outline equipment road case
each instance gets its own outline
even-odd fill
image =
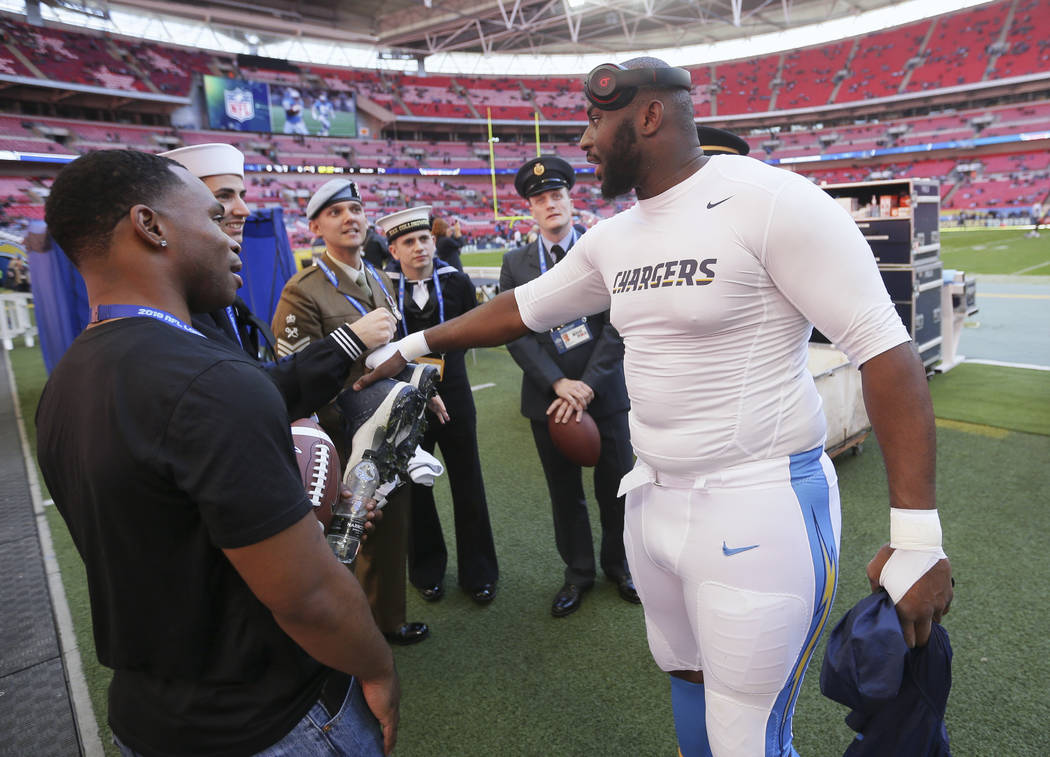
[[[922,359],[924,366],[929,368],[941,358],[942,348],[942,309],[941,292],[943,285],[941,261],[937,260],[927,265],[880,270],[894,304]]]
[[[821,187],[838,201],[853,217],[868,242],[879,265],[919,265],[927,260],[939,257],[940,244],[939,222],[940,185],[937,180],[908,178],[891,180],[826,185]]]

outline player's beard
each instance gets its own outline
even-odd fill
[[[602,159],[602,175],[601,192],[603,197],[608,200],[627,194],[636,186],[641,162],[636,131],[632,122],[625,118],[618,126],[613,138],[613,144],[608,156]]]

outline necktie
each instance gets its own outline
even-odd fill
[[[559,245],[556,244],[551,247],[551,252],[553,259],[555,263],[559,262],[564,257],[565,253],[564,249]]]
[[[367,276],[363,269],[357,272],[357,283],[360,288],[370,295],[371,291],[368,283]]]
[[[412,298],[419,309],[422,310],[429,300],[429,292],[425,281],[419,281],[414,283]]]

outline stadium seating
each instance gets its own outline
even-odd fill
[[[780,55],[770,55],[762,57],[719,64],[715,67],[714,82],[718,92],[715,96],[717,114],[728,113],[732,114],[769,111],[772,100],[772,84],[780,65]]]
[[[692,66],[694,114],[718,124],[720,116],[857,104],[862,100],[1050,71],[1050,45],[1042,31],[1050,21],[1050,4],[1043,0],[1001,0],[975,8],[838,42],[747,59]],[[489,111],[495,120],[531,122],[538,112],[544,121],[584,124],[581,76],[519,78],[406,74],[311,65],[292,70],[237,69],[229,55],[63,28],[31,27],[5,17],[0,18],[7,48],[0,46],[0,75],[23,76],[130,91],[186,95],[198,74],[239,75],[311,91],[321,87],[354,93],[400,116],[411,116],[409,129],[431,135],[426,119],[484,120]],[[1016,212],[1035,202],[1050,202],[1050,151],[1015,141],[971,151],[908,152],[869,160],[866,153],[888,147],[920,147],[928,144],[1047,131],[1050,120],[1050,101],[1039,101],[966,109],[956,97],[955,106],[907,118],[811,125],[817,117],[835,118],[837,111],[795,119],[794,114],[769,116],[769,130],[746,133],[754,156],[767,161],[819,156],[826,160],[791,163],[788,167],[817,182],[832,183],[907,176],[939,179],[945,209]],[[248,201],[256,206],[279,205],[287,209],[292,234],[308,235],[302,212],[311,193],[331,175],[308,172],[317,166],[484,171],[490,166],[490,145],[483,138],[483,122],[469,127],[475,141],[305,137],[171,128],[26,115],[0,115],[0,150],[68,154],[120,147],[157,151],[181,145],[218,141],[234,144],[246,155]],[[413,204],[432,204],[440,214],[462,216],[469,231],[479,234],[507,233],[508,222],[493,217],[492,179],[487,175],[401,175],[357,175],[370,215]],[[512,171],[537,152],[524,129],[521,136],[492,143],[491,159],[497,169],[496,196],[501,216],[524,213],[524,206],[512,188]],[[39,217],[43,208],[34,187],[47,186],[42,179],[0,178],[0,200],[7,198],[7,216]],[[573,200],[584,217],[605,216],[628,205],[632,200],[604,201],[590,173],[581,175]],[[565,141],[543,143],[544,154],[559,154],[579,169],[587,165],[570,126],[559,131]],[[287,174],[272,167],[293,166]]]
[[[216,75],[220,73],[215,64],[214,56],[206,52],[143,41],[115,40],[131,57],[160,93],[186,97],[190,92],[194,74],[205,74]]]
[[[923,54],[923,63],[915,69],[906,87],[906,91],[920,91],[967,84],[982,81],[990,61],[989,49],[995,44],[1001,33],[1004,19],[1001,6],[997,5],[980,7],[934,19],[932,35]]]
[[[1050,24],[1050,5],[1044,0],[1020,0],[1015,8],[1012,20],[1004,41],[1005,49],[995,62],[994,71],[996,77],[1005,78],[1037,71],[1046,71],[1050,65],[1050,41],[1047,37],[1046,30]]]
[[[690,67],[696,116],[726,115],[817,107],[830,103],[848,103],[1032,73],[1050,71],[1050,42],[1042,32],[1050,23],[1050,5],[1044,0],[1002,0],[956,13],[821,46],[734,61]],[[17,56],[0,48],[0,75],[43,77],[47,80],[186,96],[196,75],[225,73],[308,90],[320,87],[354,92],[398,115],[419,118],[483,119],[490,108],[495,120],[532,120],[537,109],[544,120],[582,122],[581,77],[528,77],[522,78],[432,75],[423,76],[312,65],[299,65],[298,70],[238,69],[231,55],[65,28],[33,27],[6,16],[0,20],[6,39],[36,70],[29,69]]]
[[[835,87],[837,74],[844,70],[853,46],[852,40],[785,53],[780,78],[781,83],[778,89],[775,106],[776,110],[826,105],[829,101]]]
[[[931,27],[931,21],[926,20],[914,24],[868,35],[858,41],[857,50],[849,64],[850,73],[841,83],[834,101],[839,103],[891,96],[897,94],[907,72],[907,63],[918,56],[923,42]]]

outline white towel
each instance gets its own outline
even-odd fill
[[[407,468],[408,474],[414,483],[432,487],[436,478],[443,474],[444,468],[440,461],[417,445],[415,453],[409,462]]]

